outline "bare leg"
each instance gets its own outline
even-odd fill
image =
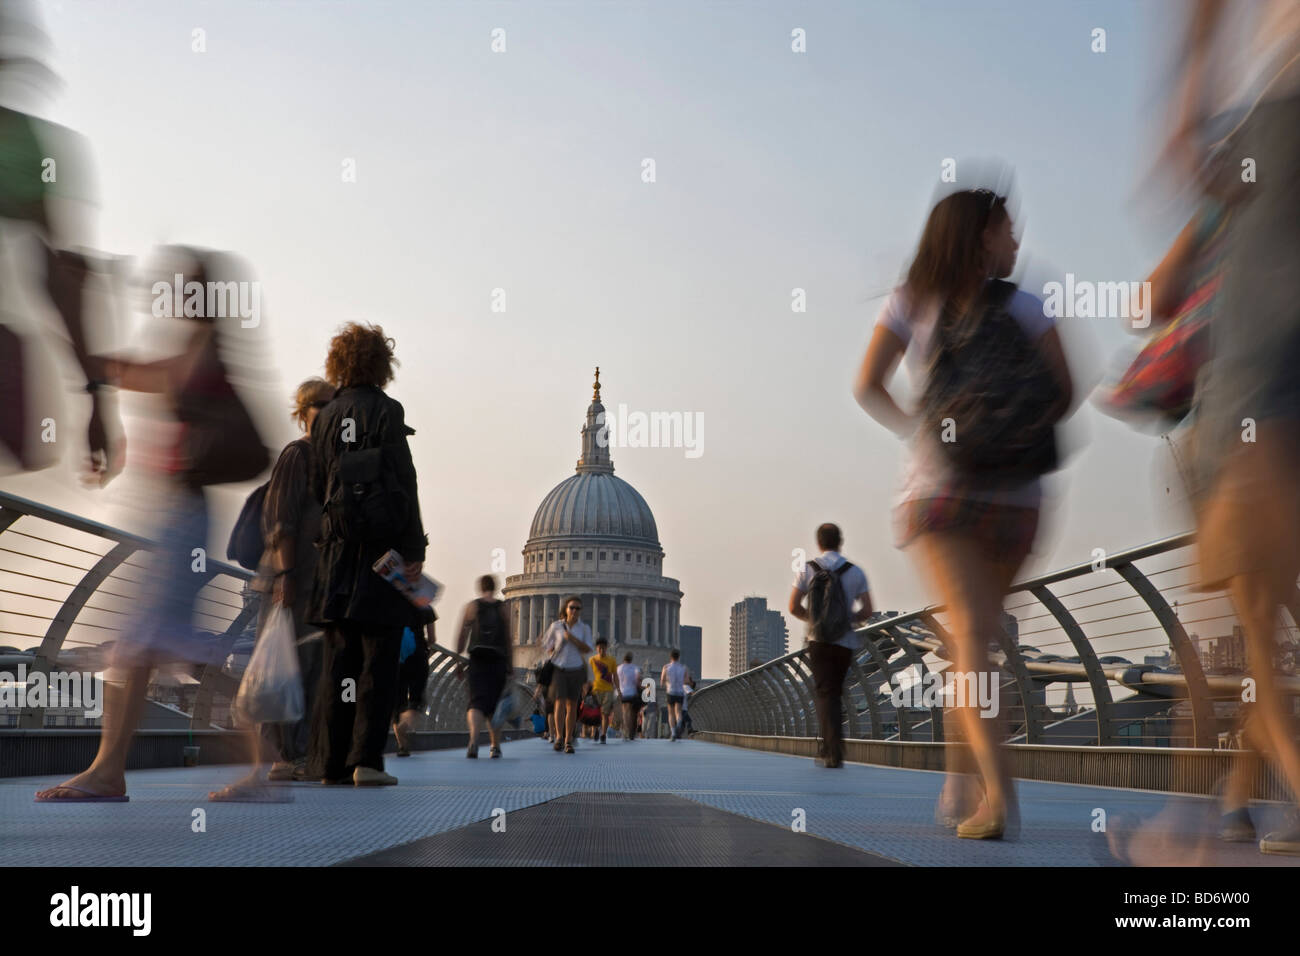
[[[559,705],[563,708],[564,718],[564,741],[567,746],[571,746],[574,742],[574,732],[577,708],[577,701],[565,699]]]
[[[483,730],[487,720],[484,714],[480,711],[476,709],[470,709],[467,713],[467,720],[469,728],[469,746],[476,749]]]
[[[1295,797],[1300,794],[1300,749],[1291,734],[1282,692],[1278,686],[1274,670],[1275,638],[1278,610],[1283,596],[1270,572],[1254,572],[1234,577],[1230,589],[1245,632],[1250,673],[1256,683],[1255,729],[1253,734],[1264,743],[1271,759],[1275,762]],[[1292,582],[1295,575],[1288,569]]]
[[[975,673],[988,670],[988,641],[997,639],[1002,596],[997,590],[999,575],[982,554],[977,541],[966,535],[945,533],[921,535],[916,545],[925,562],[926,569],[950,614],[949,628],[953,642],[953,664],[958,672]],[[966,706],[953,710],[984,790],[984,799],[964,825],[978,826],[1006,819],[1011,793],[1011,781],[1005,762],[999,752],[1000,745],[994,721],[982,718],[977,707]]]
[[[43,792],[49,794],[68,786],[99,795],[125,794],[125,765],[132,738],[143,712],[151,670],[147,665],[126,668],[122,682],[104,681],[105,702],[102,733],[98,752],[90,767],[59,786]]]

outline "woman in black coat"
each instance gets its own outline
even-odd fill
[[[318,414],[311,431],[313,455],[312,490],[323,509],[322,532],[308,619],[325,629],[324,656],[313,729],[311,770],[326,783],[352,783],[362,786],[391,785],[399,781],[383,771],[383,753],[397,690],[401,632],[411,617],[411,604],[372,568],[392,548],[404,558],[407,581],[419,580],[427,544],[419,513],[417,480],[406,437],[415,432],[405,424],[403,407],[381,390],[393,376],[393,343],[379,327],[350,323],[332,339],[326,363],[326,379],[338,388],[337,397]]]

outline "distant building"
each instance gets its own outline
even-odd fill
[[[514,663],[522,678],[543,658],[541,640],[571,594],[581,598],[583,606],[582,617],[596,638],[607,638],[611,655],[620,660],[630,650],[645,673],[658,675],[678,637],[678,617],[682,593],[677,580],[664,576],[664,553],[650,506],[632,485],[616,476],[605,431],[598,370],[592,396],[581,431],[581,453],[573,473],[553,488],[537,507],[523,553],[523,572],[507,576],[503,590],[515,645]]]
[[[1243,673],[1247,667],[1244,631],[1239,625],[1235,625],[1230,636],[1205,639],[1196,644],[1204,669],[1210,673]]]
[[[767,608],[766,597],[750,596],[732,606],[730,620],[730,646],[729,675],[734,676],[788,653],[788,629],[783,616],[779,611]]]
[[[678,641],[677,645],[681,653],[681,660],[698,680],[701,676],[702,664],[702,630],[701,626],[680,625],[678,629]]]
[[[1173,660],[1170,652],[1166,651],[1158,655],[1146,655],[1143,659],[1143,664],[1161,669],[1176,669],[1177,662]]]

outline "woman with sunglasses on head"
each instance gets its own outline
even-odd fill
[[[933,414],[903,411],[886,387],[901,357],[915,385],[927,388],[922,404],[928,410],[938,345],[973,341],[995,327],[1016,338],[1050,385],[1051,398],[1040,412],[1048,430],[1070,405],[1071,381],[1058,334],[1038,299],[998,280],[1012,272],[1018,251],[1005,198],[988,190],[962,190],[939,201],[931,212],[906,279],[883,306],[854,388],[855,398],[867,413],[910,443],[902,492],[894,514],[898,546],[913,549],[923,574],[939,594],[949,614],[948,654],[957,674],[976,674],[990,670],[989,647],[999,645],[1003,633],[1002,599],[1034,542],[1042,493],[1037,476],[994,477],[959,466],[944,442],[977,440],[991,391],[1014,395],[1024,370],[1008,367],[956,368],[968,383],[983,375],[981,387],[967,387],[967,414],[935,421]],[[952,755],[937,815],[963,838],[1000,839],[1014,810],[1014,793],[1009,768],[1000,744],[1002,722],[969,702],[949,712],[957,720],[961,749]],[[980,786],[976,789],[964,771],[974,770]],[[1015,321],[994,321],[1004,315]]]

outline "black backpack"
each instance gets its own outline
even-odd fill
[[[811,639],[832,642],[840,639],[852,627],[851,615],[841,582],[842,576],[854,566],[847,560],[833,572],[824,568],[815,561],[811,562],[814,575],[809,591],[810,622],[812,626]]]
[[[246,569],[255,571],[258,569],[265,545],[262,529],[262,523],[265,501],[270,482],[268,481],[251,492],[243,506],[229,538],[226,554],[227,559],[234,561]]]
[[[1057,468],[1059,463],[1054,418],[1047,417],[1046,410],[1057,405],[1062,394],[1059,382],[1041,352],[1006,309],[1016,285],[999,280],[989,281],[975,308],[982,314],[958,323],[946,307],[936,322],[928,379],[921,401],[924,420],[949,462],[960,475],[976,481],[1001,482],[1030,480]],[[951,420],[955,440],[943,441],[947,420]]]
[[[410,498],[398,482],[387,442],[388,418],[386,411],[380,415],[378,427],[364,437],[357,448],[350,448],[339,455],[337,470],[325,509],[332,535],[348,542],[365,542],[389,545],[401,536],[410,519]]]
[[[507,652],[505,637],[505,630],[502,626],[501,609],[502,601],[484,601],[480,600],[477,612],[469,627],[471,632],[467,648],[470,653],[476,650],[488,650],[504,656]]]

